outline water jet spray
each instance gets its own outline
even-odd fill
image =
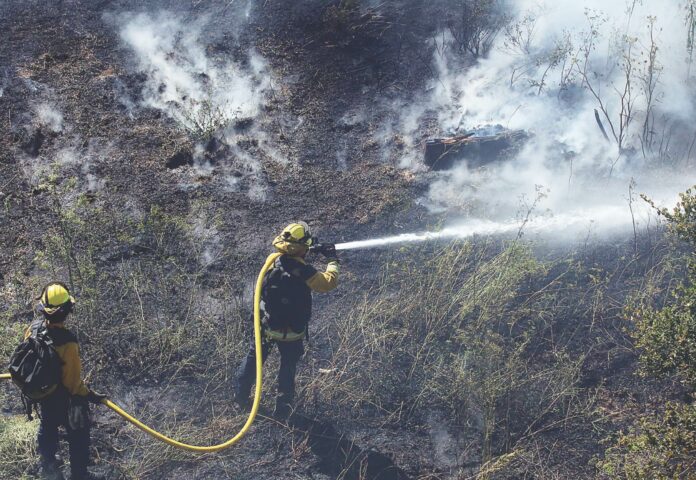
[[[480,219],[472,219],[454,226],[446,227],[438,231],[428,231],[409,233],[371,239],[338,243],[334,245],[336,250],[347,250],[362,249],[431,241],[465,239],[477,236],[499,235],[513,233],[543,234],[556,233],[560,234],[579,233],[584,229],[593,227],[600,228],[605,231],[616,230],[622,230],[630,226],[631,218],[626,208],[617,206],[602,206],[602,207],[580,210],[549,216],[529,217],[521,221],[496,221]]]

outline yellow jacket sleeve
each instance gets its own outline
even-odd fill
[[[64,345],[56,348],[63,351],[59,353],[64,363],[62,370],[62,381],[69,393],[73,395],[86,396],[89,391],[83,382],[81,376],[81,363],[79,355],[79,348],[77,343],[73,342],[69,342]]]
[[[337,261],[330,261],[328,264],[325,272],[318,272],[306,281],[306,284],[314,291],[321,293],[326,293],[336,288],[338,284],[339,264]]]

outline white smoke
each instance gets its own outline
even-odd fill
[[[204,267],[208,267],[220,259],[223,253],[224,249],[220,234],[215,224],[214,219],[207,214],[205,208],[200,206],[193,209],[191,222],[192,226],[191,232],[193,236],[199,259],[200,264]]]
[[[45,102],[39,104],[35,107],[36,121],[37,125],[45,128],[54,133],[60,133],[63,129],[63,116],[57,107]]]
[[[190,130],[222,128],[232,120],[255,117],[263,104],[265,93],[270,84],[270,77],[266,63],[259,55],[251,51],[244,63],[232,61],[230,51],[217,58],[206,50],[206,19],[201,19],[185,22],[167,11],[152,15],[143,13],[126,17],[120,35],[125,44],[133,51],[139,70],[147,75],[142,105],[162,110]]]
[[[264,131],[261,124],[266,119],[262,112],[268,95],[272,89],[272,76],[266,61],[253,49],[241,55],[224,46],[218,54],[213,32],[220,29],[236,38],[250,15],[252,3],[247,1],[237,6],[238,22],[219,26],[216,18],[200,18],[188,21],[165,11],[154,14],[125,15],[121,17],[120,36],[126,46],[134,52],[138,71],[147,75],[140,106],[160,109],[189,131],[198,143],[193,150],[193,168],[176,174],[182,177],[179,184],[185,189],[196,188],[201,180],[218,179],[222,188],[228,191],[243,191],[254,201],[265,202],[267,189],[261,161],[271,161],[286,165],[287,160]],[[225,146],[210,149],[206,142],[213,137],[223,142]],[[133,113],[132,103],[121,101],[129,112]],[[251,144],[252,150],[240,147]]]
[[[438,37],[434,50],[434,64],[438,74],[429,87],[425,97],[402,108],[397,128],[410,142],[401,163],[419,169],[423,159],[419,143],[425,136],[449,136],[492,125],[528,132],[531,137],[510,161],[489,164],[482,168],[470,168],[465,161],[448,172],[439,173],[423,201],[430,209],[461,212],[488,218],[511,218],[519,208],[520,199],[533,199],[541,192],[540,208],[566,213],[580,206],[614,209],[621,208],[629,216],[629,195],[638,202],[637,193],[645,193],[671,203],[678,192],[696,182],[696,175],[689,171],[689,149],[694,133],[691,120],[695,117],[694,92],[688,56],[684,5],[677,1],[645,0],[610,2],[598,0],[518,0],[505,12],[513,16],[509,26],[497,36],[489,55],[473,62],[455,53],[454,38],[446,32]],[[610,140],[605,140],[594,118],[597,109]],[[427,131],[428,116],[437,118],[437,132]]]
[[[266,200],[268,188],[266,183],[262,175],[262,168],[260,162],[246,151],[237,145],[233,145],[231,150],[235,159],[234,164],[234,174],[227,173],[225,177],[228,183],[230,190],[236,190],[237,184],[243,182],[247,188],[247,194],[251,200],[262,202]]]
[[[87,193],[85,192],[96,193],[102,192],[106,185],[106,181],[97,174],[96,170],[100,162],[113,156],[115,151],[111,143],[106,143],[98,139],[91,139],[85,142],[78,137],[74,137],[71,141],[69,145],[57,151],[53,159],[53,163],[72,175],[75,183],[74,194]]]
[[[89,193],[94,194],[102,192],[106,185],[106,180],[98,175],[98,165],[105,160],[116,156],[116,151],[111,143],[102,141],[98,139],[90,139],[86,141],[78,136],[63,139],[64,146],[48,154],[34,158],[27,155],[18,155],[17,157],[20,163],[24,176],[32,185],[38,186],[47,182],[52,183],[60,180],[63,186],[61,190],[63,196],[61,200],[64,205],[72,205],[82,194]],[[71,125],[64,125],[67,130],[71,129]]]

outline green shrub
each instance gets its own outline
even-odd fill
[[[657,207],[654,202],[644,195],[641,195],[643,199],[656,209],[658,214],[666,219],[668,223],[668,228],[681,239],[690,243],[696,246],[696,192],[691,188],[678,195],[680,199],[672,210]]]
[[[691,257],[686,280],[677,285],[673,292],[670,304],[660,310],[648,306],[636,309],[632,316],[636,326],[633,336],[636,344],[640,351],[641,369],[644,374],[659,375],[677,375],[693,388],[696,384],[696,264]],[[656,210],[667,220],[669,229],[679,238],[696,246],[696,194],[690,189],[680,195],[680,200],[671,211],[664,208]],[[655,206],[650,200],[646,199],[650,204]]]
[[[694,282],[696,275],[692,268],[688,280],[693,283],[688,286],[679,286],[674,294],[673,304],[658,310],[651,308],[639,309],[635,311],[633,317],[635,321],[636,328],[633,334],[636,346],[640,349],[641,373],[648,375],[676,375],[693,388],[696,384],[696,302],[696,286]]]
[[[638,421],[636,426],[631,428],[627,434],[620,433],[614,445],[606,451],[605,458],[599,465],[601,472],[611,478],[664,480],[671,479],[692,478],[696,470],[696,405],[686,405],[675,403],[668,403],[664,414],[645,416]]]
[[[231,122],[238,118],[240,112],[228,113],[224,107],[215,104],[213,100],[207,99],[199,101],[193,99],[189,99],[178,105],[179,122],[187,129],[194,139],[205,142],[209,141],[219,132],[229,126]]]
[[[612,478],[643,479],[662,479],[693,478],[696,473],[696,406],[672,402],[667,405],[663,413],[640,415],[627,434],[621,433],[605,453],[605,459],[598,464],[602,473]],[[648,305],[632,309],[631,315],[636,327],[631,333],[640,354],[640,371],[642,375],[675,376],[692,390],[696,385],[696,303],[696,265],[691,257],[686,279],[674,288],[670,303],[660,310]],[[691,189],[680,195],[680,202],[670,211],[666,209],[657,209],[659,214],[667,220],[669,229],[681,239],[696,246],[696,197]]]

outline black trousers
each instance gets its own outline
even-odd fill
[[[278,393],[276,399],[276,410],[287,410],[293,403],[295,392],[295,380],[297,364],[304,353],[303,340],[299,340],[290,342],[274,341],[262,339],[262,357],[265,362],[273,346],[277,345],[280,355],[280,365],[278,373]],[[238,399],[247,400],[256,379],[256,348],[252,337],[252,342],[249,352],[238,369],[236,381],[236,395]]]
[[[40,424],[38,434],[38,450],[44,462],[53,462],[59,446],[59,427],[62,426],[66,429],[69,446],[69,452],[71,472],[71,478],[77,480],[86,478],[89,459],[90,435],[90,427],[88,423],[84,428],[72,429],[68,421],[68,413],[70,406],[70,397],[67,391],[59,388],[55,393],[40,403]]]

